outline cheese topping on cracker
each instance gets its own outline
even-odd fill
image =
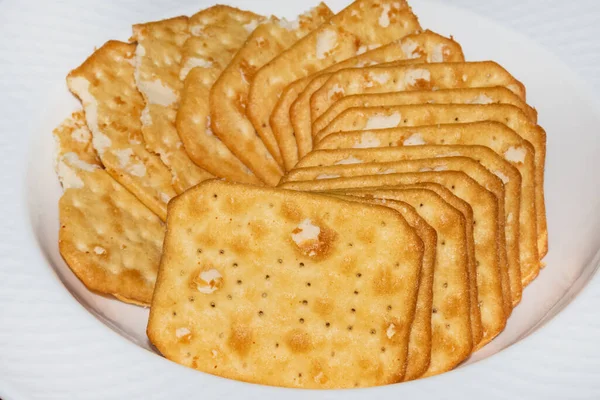
[[[307,218],[300,223],[292,232],[292,239],[296,244],[297,246],[301,248],[318,240],[319,235],[321,231],[320,227],[313,224],[311,220]]]
[[[336,83],[328,92],[328,96],[330,100],[331,99],[338,94],[344,95],[344,90],[340,85]]]
[[[388,73],[384,73],[376,74],[378,73],[369,72],[369,79],[377,82],[380,84],[384,84],[388,82],[389,78],[389,74]]]
[[[94,252],[98,255],[102,255],[106,253],[106,251],[103,247],[97,246],[94,247]]]
[[[222,275],[215,269],[209,269],[209,270],[201,272],[198,277],[194,279],[195,284],[196,283],[198,291],[204,294],[209,294],[214,292],[222,286],[223,280]]]
[[[316,57],[321,60],[326,58],[327,55],[336,47],[337,43],[337,34],[334,30],[327,29],[317,34],[316,51]]]
[[[381,27],[386,28],[390,25],[389,13],[391,8],[390,4],[384,4],[383,7],[382,13],[379,18],[378,22]]]
[[[388,327],[386,331],[386,336],[390,339],[394,336],[396,332],[395,326],[392,322]]]
[[[412,69],[407,71],[404,77],[404,82],[405,86],[409,87],[411,86],[415,86],[419,80],[430,81],[431,76],[429,70],[423,69]]]
[[[433,48],[431,53],[430,54],[428,61],[433,63],[442,62],[444,61],[444,53],[445,47],[441,44],[435,44]]]
[[[420,54],[417,50],[418,50],[418,46],[414,41],[410,40],[405,40],[403,44],[402,42],[401,48],[407,59],[412,59],[419,58]]]
[[[363,160],[357,158],[353,156],[351,156],[349,157],[338,161],[333,165],[343,165],[358,164],[363,163]]]
[[[519,163],[523,163],[525,160],[526,152],[524,148],[522,147],[510,147],[504,154],[506,160],[512,162]]]
[[[403,141],[403,145],[405,146],[418,145],[422,145],[426,144],[426,143],[422,136],[418,133],[415,133]]]
[[[133,150],[130,148],[125,149],[115,150],[112,151],[114,155],[118,158],[120,166],[127,172],[135,176],[142,177],[146,175],[146,168],[144,164],[140,162],[138,163],[131,163],[131,157],[138,158],[133,154]]]
[[[366,52],[377,48],[380,47],[380,44],[370,44],[366,45],[361,45],[358,49],[356,55],[360,55],[366,53]],[[362,60],[358,62],[360,63],[364,63],[367,61]],[[359,66],[357,62],[357,67]]]
[[[147,98],[149,104],[153,104],[160,105],[166,107],[170,106],[176,102],[178,98],[176,93],[169,87],[164,85],[159,79],[151,81],[145,81],[141,80],[138,82],[138,86],[141,92],[145,94]]]
[[[360,141],[355,143],[353,147],[354,148],[368,148],[379,147],[381,143],[381,142],[376,136],[376,135],[370,132],[362,133]]]
[[[401,117],[400,113],[396,112],[390,115],[379,114],[369,117],[364,128],[365,130],[374,129],[383,129],[397,127],[401,121]]]

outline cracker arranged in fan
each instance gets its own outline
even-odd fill
[[[322,167],[314,167],[307,171],[303,169],[298,169],[287,175],[288,180],[297,181],[319,179],[320,174],[326,174],[330,176],[337,175],[342,177],[349,176],[354,176],[388,174],[410,172],[449,171],[459,171],[465,173],[483,187],[495,195],[498,200],[498,216],[499,220],[498,231],[499,248],[506,248],[507,242],[512,246],[518,246],[518,240],[507,240],[505,225],[505,193],[502,181],[474,160],[464,157],[434,158],[424,158],[382,163],[364,163],[354,156],[349,160],[354,164],[345,164]],[[510,314],[512,310],[512,297],[509,274],[509,264],[507,258],[508,248],[507,251],[499,251],[498,255],[499,275],[493,275],[493,279],[487,279],[488,284],[493,285],[497,288],[501,287],[503,294],[505,313]],[[515,267],[519,268],[517,252],[515,260],[510,260]],[[483,259],[476,245],[476,256],[478,260]]]
[[[348,163],[362,163],[363,166],[370,165],[369,174],[402,172],[395,168],[395,162],[407,160],[428,160],[429,166],[419,167],[420,170],[461,170],[482,184],[488,183],[487,189],[493,192],[498,198],[502,198],[505,218],[505,230],[509,281],[513,306],[519,303],[522,295],[522,288],[520,264],[521,260],[520,255],[521,240],[519,219],[521,202],[521,177],[517,169],[501,157],[486,147],[453,145],[441,146],[421,145],[423,146],[406,146],[389,148],[318,150],[303,159],[301,168],[297,168],[287,174],[285,181],[297,181],[315,179],[321,172],[318,166],[329,165],[344,165]],[[502,181],[496,182],[488,176],[491,172]],[[328,174],[336,174],[335,170],[330,170]],[[501,195],[502,187],[505,194]]]
[[[270,116],[284,88],[290,83],[344,60],[355,56],[369,49],[383,45],[403,37],[420,29],[418,21],[405,0],[357,0],[277,57],[257,72],[250,87],[247,114],[265,144],[279,164],[284,165],[279,147],[269,123]]]
[[[458,41],[422,27],[406,0],[356,0],[336,14],[323,2],[290,19],[217,4],[186,15],[135,24],[128,43],[110,39],[67,75],[67,86],[83,105],[55,129],[55,168],[64,192],[59,201],[59,251],[69,268],[91,290],[134,305],[151,306],[147,334],[155,348],[166,358],[206,373],[253,383],[296,388],[325,389],[366,387],[408,381],[449,371],[497,337],[541,270],[548,246],[544,192],[546,133],[538,124],[537,110],[526,102],[526,87],[497,62],[467,60]]]
[[[332,14],[326,5],[321,4],[302,15],[295,21],[272,19],[262,23],[255,29],[212,87],[210,94],[210,114],[214,133],[263,181],[271,185],[276,185],[283,174],[282,170],[259,137],[246,114],[250,84],[256,72],[275,57],[327,20]]]
[[[147,149],[158,155],[171,172],[175,190],[180,193],[204,180],[212,178],[211,174],[194,164],[184,149],[175,126],[175,120],[179,104],[181,91],[183,84],[178,77],[181,63],[183,46],[189,36],[188,17],[182,16],[166,20],[134,25],[132,39],[137,42],[135,61],[135,76],[138,89],[144,98],[145,106],[141,116],[142,132]]]
[[[265,18],[254,13],[227,6],[217,5],[201,11],[190,17],[189,28],[191,35],[183,45],[181,65],[178,77],[185,82],[181,94],[181,103],[176,116],[176,124],[177,130],[186,150],[194,162],[216,176],[236,181],[257,184],[261,182],[231,151],[212,131],[209,97],[212,86],[254,29]]]
[[[284,89],[271,115],[270,122],[282,153],[286,170],[291,169],[296,162],[310,151],[312,144],[311,126],[308,121],[311,117],[309,108],[311,95],[326,82],[333,72],[348,68],[359,68],[375,65],[385,65],[391,62],[405,60],[410,63],[452,61],[464,61],[461,47],[454,41],[429,31],[421,33],[412,34],[394,42],[363,53],[329,67],[320,72],[294,82]]]
[[[255,383],[307,388],[328,388],[359,387],[398,382],[404,378],[410,328],[414,315],[423,255],[423,243],[399,213],[384,207],[350,202],[319,195],[246,186],[218,181],[208,181],[188,191],[170,203],[165,244],[149,319],[148,334],[153,344],[168,358],[203,371]],[[360,215],[360,225],[354,220]],[[359,368],[345,368],[354,364]]]

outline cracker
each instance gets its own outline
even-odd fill
[[[373,386],[401,381],[404,375],[410,328],[414,315],[424,247],[416,233],[397,212],[385,207],[355,203],[320,195],[241,185],[218,181],[207,181],[186,192],[170,203],[166,239],[148,326],[148,335],[153,344],[169,359],[220,376],[269,385],[309,388],[335,388]]]
[[[317,136],[319,140],[331,132],[367,129],[380,129],[401,126],[418,126],[423,125],[446,124],[458,122],[465,123],[483,121],[493,121],[503,123],[532,145],[534,149],[535,177],[535,201],[538,241],[539,259],[543,258],[547,252],[547,245],[548,239],[543,185],[546,148],[546,133],[541,127],[529,121],[524,113],[517,107],[506,104],[474,105],[455,104],[451,105],[437,104],[415,105],[360,108],[352,108],[345,111],[337,117],[323,130]],[[507,157],[516,162],[523,162],[524,152],[521,147],[508,150]],[[418,141],[418,134],[412,139]]]
[[[170,172],[157,156],[147,151],[144,144],[140,119],[144,103],[143,98],[136,88],[134,77],[134,59],[135,45],[116,41],[109,41],[91,55],[82,65],[70,72],[67,78],[68,87],[82,102],[85,111],[87,124],[92,134],[92,143],[108,173],[162,219],[166,218],[166,203],[176,194],[171,182],[172,177]]]
[[[329,67],[320,73],[299,80],[289,85],[284,90],[276,105],[270,118],[271,127],[279,145],[285,165],[288,170],[294,166],[298,159],[305,155],[312,147],[312,138],[310,134],[303,134],[310,130],[310,124],[305,131],[295,130],[290,119],[292,103],[296,104],[296,112],[308,112],[310,97],[315,90],[322,85],[325,74],[330,73],[346,68],[355,68],[380,64],[384,64],[399,60],[411,60],[415,62],[464,61],[464,57],[460,45],[454,41],[427,30],[423,32],[409,35],[399,40],[364,53]],[[302,92],[303,99],[298,98]],[[314,81],[319,79],[319,83]]]
[[[55,141],[55,169],[58,174],[58,163],[60,159],[64,154],[72,152],[77,154],[79,159],[85,163],[102,167],[102,165],[97,153],[92,144],[92,136],[85,120],[85,113],[80,109],[79,111],[73,112],[71,116],[63,121],[53,132],[53,136]]]
[[[227,145],[229,149],[263,181],[273,186],[277,184],[283,172],[279,165],[272,157],[246,116],[246,109],[250,84],[256,71],[329,18],[333,13],[322,3],[301,16],[295,21],[280,20],[273,18],[257,27],[214,84],[210,92],[210,114],[214,133]]]
[[[344,196],[346,200],[382,205],[399,212],[407,222],[417,233],[424,245],[423,261],[414,319],[410,332],[406,371],[404,381],[414,380],[424,374],[429,367],[431,356],[432,316],[433,276],[436,258],[437,235],[435,230],[421,218],[414,208],[406,203],[394,200],[361,198],[353,196]]]
[[[146,103],[141,117],[142,131],[146,147],[149,151],[159,155],[164,164],[170,169],[173,177],[173,187],[180,193],[204,180],[212,178],[211,174],[197,166],[188,156],[178,135],[175,125],[175,119],[179,103],[180,92],[183,85],[178,76],[179,72],[183,45],[189,36],[187,17],[183,16],[170,19],[134,25],[132,40],[137,42],[135,62],[135,72],[136,84]]]
[[[384,45],[419,30],[420,25],[405,0],[356,0],[346,8],[282,53],[257,72],[250,87],[247,115],[270,152],[280,165],[284,164],[278,144],[269,123],[269,118],[284,88],[295,81],[346,59],[356,56],[358,52],[363,52],[369,48]]]
[[[505,252],[500,239],[504,234],[500,229],[503,218],[499,218],[499,201],[493,193],[485,189],[463,172],[451,171],[421,172],[414,173],[408,172],[386,174],[386,170],[379,172],[384,175],[369,175],[367,168],[363,173],[361,164],[330,167],[321,167],[321,173],[331,176],[338,175],[339,179],[333,178],[319,180],[326,182],[323,187],[332,189],[356,187],[357,185],[375,187],[426,182],[437,183],[451,190],[453,194],[465,201],[472,207],[474,220],[473,225],[473,232],[475,240],[475,255],[478,263],[477,270],[477,289],[483,329],[483,336],[478,345],[480,347],[488,343],[504,329],[506,322],[507,314],[505,310],[504,295],[501,282],[500,257],[501,252]],[[289,186],[283,183],[282,188],[302,189],[302,186]],[[303,181],[307,187],[311,187],[311,181]],[[407,167],[404,171],[411,169]]]
[[[515,94],[504,87],[498,87],[451,89],[446,89],[434,91],[427,90],[423,91],[409,91],[345,96],[336,102],[312,124],[312,132],[316,133],[323,129],[338,115],[347,109],[354,107],[369,107],[414,104],[493,104],[498,103],[515,105],[525,112],[533,123],[537,121],[537,111],[528,105]]]
[[[427,158],[421,158],[390,162],[365,162],[354,154],[347,159],[342,160],[340,165],[328,165],[324,167],[301,168],[289,173],[287,179],[293,181],[303,181],[322,178],[324,176],[361,176],[411,172],[448,171],[460,171],[466,174],[496,197],[498,210],[497,239],[498,243],[496,267],[498,274],[493,276],[487,284],[502,290],[502,296],[505,314],[509,316],[512,311],[512,301],[507,259],[504,203],[505,193],[502,181],[476,161],[465,157]],[[483,246],[481,250],[476,243],[475,253],[478,260],[482,260],[481,252],[489,248]],[[367,156],[377,150],[364,149],[363,154]],[[308,156],[318,162],[319,152]],[[514,259],[514,266],[519,269],[518,256]],[[517,240],[510,243],[518,246]],[[342,164],[346,161],[352,162],[352,164]]]
[[[502,180],[504,187],[504,207],[508,271],[513,307],[518,304],[522,296],[522,285],[520,265],[520,247],[526,248],[527,242],[524,238],[526,234],[520,235],[521,186],[522,182],[519,170],[490,149],[482,146],[440,145],[424,145],[416,146],[394,147],[390,148],[362,149],[316,150],[302,160],[298,168],[287,175],[287,180],[310,180],[310,166],[337,165],[353,160],[368,163],[388,163],[396,161],[438,157],[443,160],[449,157],[468,157],[475,160],[492,173]],[[494,185],[485,187],[491,191],[495,191]],[[497,197],[501,198],[500,194],[495,192]],[[476,175],[470,175],[476,180]]]
[[[179,109],[176,118],[177,131],[189,156],[195,163],[216,176],[236,181],[257,184],[261,182],[246,165],[242,163],[218,137],[214,135],[211,124],[209,98],[211,87],[255,28],[265,18],[253,13],[222,5],[217,5],[201,11],[189,18],[189,29],[192,36],[185,42],[182,52],[181,68],[179,72],[179,78],[184,81]]]
[[[357,94],[382,93],[414,90],[451,89],[505,86],[525,102],[525,89],[522,83],[518,81],[502,67],[496,63],[491,61],[482,62],[444,63],[421,64],[417,66],[395,67],[389,67],[387,71],[375,70],[371,67],[360,71],[346,71],[337,73],[311,97],[311,114],[315,120],[325,112],[338,100],[342,97]],[[329,96],[330,90],[335,87],[340,95],[333,97]],[[373,80],[371,75],[375,72],[379,72],[379,79]]]
[[[358,184],[344,188],[330,183],[341,180],[333,180],[306,182],[290,182],[283,185],[289,189],[311,191],[320,191],[327,190],[341,194],[371,198],[391,199],[405,202],[412,206],[426,222],[436,230],[438,237],[433,285],[432,335],[431,362],[424,376],[435,375],[452,369],[470,355],[473,347],[472,326],[471,288],[468,263],[467,238],[466,233],[468,229],[464,215],[445,201],[437,194],[431,190],[419,188],[386,187],[382,188],[369,187],[360,189],[364,185]]]
[[[317,144],[317,148],[324,149],[371,147],[376,146],[405,146],[405,141],[410,138],[417,139],[424,144],[451,145],[473,145],[486,146],[507,161],[518,170],[521,176],[521,194],[519,224],[521,277],[523,286],[527,285],[537,276],[540,266],[537,243],[537,232],[535,198],[535,177],[534,154],[533,146],[503,124],[496,122],[479,122],[475,123],[395,128],[371,131],[367,132],[361,131],[337,133],[329,136]],[[521,149],[525,152],[522,162],[518,162],[507,156],[510,149]],[[297,166],[304,166],[303,159]],[[407,145],[414,141],[407,141]],[[333,162],[341,160],[336,158]],[[341,159],[348,157],[344,155]]]
[[[65,192],[59,201],[59,250],[70,269],[90,290],[114,296],[131,303],[146,305],[150,303],[159,262],[164,232],[160,219],[109,175],[91,152],[91,133],[87,129],[82,112],[76,112],[55,129],[54,134],[57,139],[57,173]]]

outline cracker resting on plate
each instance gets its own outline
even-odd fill
[[[99,163],[90,160],[91,136],[83,118],[83,113],[79,112],[67,119],[54,131],[57,147],[57,173],[65,191],[59,202],[59,250],[70,269],[90,290],[115,296],[123,301],[140,305],[150,305],[158,268],[164,234],[164,228],[159,218],[108,174]]]
[[[414,315],[424,247],[417,234],[397,212],[381,206],[360,204],[314,194],[247,186],[219,181],[206,181],[170,202],[164,251],[150,315],[148,334],[152,342],[167,358],[209,373],[250,382],[281,386],[309,388],[338,388],[371,386],[401,381],[404,377],[410,329]]]
[[[109,41],[93,53],[81,66],[70,72],[67,78],[67,86],[81,101],[85,112],[87,124],[92,134],[92,143],[108,173],[162,219],[166,219],[166,204],[176,193],[171,183],[172,175],[160,158],[146,149],[141,129],[140,119],[144,105],[144,101],[135,84],[134,75],[134,59],[135,45],[116,41]]]

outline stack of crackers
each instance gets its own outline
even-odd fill
[[[147,332],[151,341],[166,358],[202,371],[243,381],[298,388],[355,388],[407,381],[451,370],[502,332],[524,289],[538,274],[548,249],[543,187],[546,139],[535,110],[526,103],[525,86],[494,61],[466,62],[459,43],[422,28],[405,0],[357,0],[336,15],[323,3],[291,21],[218,5],[188,16],[135,25],[130,42],[108,41],[68,75],[67,85],[83,106],[53,131],[57,143],[56,170],[65,190],[60,202],[59,248],[67,264],[88,288],[126,302],[151,307]]]

